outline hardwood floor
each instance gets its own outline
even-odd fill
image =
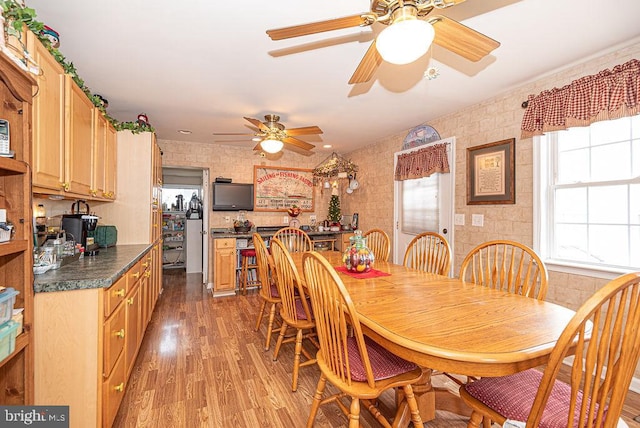
[[[312,398],[320,372],[315,366],[300,368],[298,392],[293,393],[290,388],[293,363],[293,343],[283,347],[277,361],[272,361],[274,339],[270,350],[264,351],[266,324],[264,320],[259,332],[254,331],[260,300],[256,292],[243,296],[213,298],[201,284],[200,274],[186,275],[182,269],[164,271],[164,289],[151,320],[116,419],[113,427],[275,427],[289,428],[305,426]],[[321,407],[314,427],[347,427],[347,420],[336,406],[331,404]],[[425,423],[426,428],[466,428],[466,418],[439,411],[436,420]],[[631,419],[640,413],[640,395],[630,392],[626,401],[623,416],[631,428],[640,428],[640,424]],[[394,398],[391,392],[381,397],[381,410],[390,414]],[[361,419],[363,427],[375,427],[380,425],[363,409]]]

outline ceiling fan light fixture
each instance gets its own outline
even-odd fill
[[[417,60],[427,52],[435,36],[435,32],[432,26],[429,22],[415,18],[406,18],[408,19],[397,20],[382,31],[378,36],[376,40],[376,47],[382,58],[387,62],[399,65],[407,64]]]
[[[283,147],[284,146],[283,142],[276,139],[268,138],[267,138],[260,143],[261,148],[266,152],[272,154],[279,152]]]

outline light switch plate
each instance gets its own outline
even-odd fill
[[[484,227],[483,226],[484,216],[481,214],[472,214],[472,226]]]
[[[283,224],[288,225],[289,223],[289,218],[288,216],[284,216],[283,219]]]
[[[310,214],[309,219],[311,222],[315,222],[317,219],[316,215],[311,215]]]
[[[463,226],[465,225],[465,215],[463,214],[455,214],[454,217],[454,225],[458,225]]]

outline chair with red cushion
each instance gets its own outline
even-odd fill
[[[611,281],[586,301],[578,310],[563,331],[552,352],[544,372],[533,369],[503,377],[486,377],[461,386],[459,395],[473,410],[468,428],[477,427],[484,418],[486,427],[490,420],[503,424],[509,421],[526,422],[526,428],[587,427],[618,427],[622,407],[640,356],[640,271],[621,276]],[[569,384],[557,379],[563,360],[573,355]]]
[[[340,277],[326,259],[316,252],[308,252],[303,255],[304,276],[315,314],[319,314],[316,318],[316,323],[320,348],[316,356],[321,373],[307,423],[308,428],[313,426],[320,405],[334,401],[348,418],[350,428],[359,427],[359,418],[361,403],[368,409],[383,426],[391,426],[376,406],[376,399],[386,390],[393,388],[402,388],[407,402],[398,407],[395,417],[396,421],[408,407],[414,427],[423,427],[412,385],[421,378],[422,370],[416,365],[397,356],[364,335],[353,302]],[[323,399],[327,380],[340,391]],[[352,398],[348,407],[343,401],[344,397]]]
[[[282,300],[280,314],[283,321],[275,348],[273,360],[277,360],[281,346],[285,343],[295,342],[292,391],[297,390],[299,368],[310,365],[315,364],[316,360],[302,345],[303,339],[308,339],[318,348],[318,344],[315,338],[315,322],[309,299],[305,292],[300,276],[288,250],[283,242],[273,237],[270,246],[276,274],[278,291]],[[289,335],[288,330],[295,330],[295,335]],[[306,361],[301,361],[301,354],[305,357]]]
[[[277,305],[282,302],[275,282],[275,273],[272,266],[273,262],[265,242],[259,233],[253,233],[253,242],[255,249],[258,274],[258,278],[261,284],[260,295],[262,301],[256,324],[255,331],[259,330],[267,304],[270,304],[269,314],[266,337],[265,350],[269,350],[271,338],[274,331],[273,327]]]

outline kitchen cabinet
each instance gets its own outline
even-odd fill
[[[94,150],[92,162],[92,174],[91,197],[98,199],[115,199],[116,172],[117,164],[116,154],[117,152],[116,131],[99,109],[94,108],[94,131],[93,146]]]
[[[38,354],[35,359],[35,402],[51,405],[70,405],[70,428],[111,427],[122,399],[150,318],[158,298],[157,280],[154,276],[154,255],[157,249],[153,245],[107,288],[84,288],[62,291],[40,292],[36,295],[35,304],[38,322],[47,326],[37,337]],[[50,332],[64,332],[64,334],[50,334]]]
[[[154,133],[146,132],[134,134],[130,131],[117,131],[117,198],[113,203],[105,204],[101,208],[102,221],[106,224],[116,225],[118,232],[118,245],[125,244],[149,244],[160,241],[162,237],[162,213],[160,208],[159,185],[157,184],[156,169],[161,160],[155,153],[159,150]]]
[[[214,293],[216,296],[221,295],[228,295],[235,294],[236,282],[236,238],[220,238],[214,240]]]
[[[27,41],[27,48],[41,69],[40,75],[36,77],[38,87],[33,106],[33,127],[34,131],[33,148],[33,192],[37,194],[60,195],[69,198],[77,198],[101,200],[111,200],[115,198],[115,130],[87,96],[78,86],[32,32],[27,31],[25,36]]]
[[[6,209],[6,220],[14,225],[14,233],[8,241],[0,243],[0,285],[14,288],[19,293],[16,297],[14,308],[23,308],[23,328],[17,332],[14,351],[5,358],[0,361],[0,405],[29,405],[34,403],[33,372],[34,347],[33,325],[34,327],[32,254],[33,248],[31,194],[31,171],[28,163],[31,156],[31,103],[35,84],[35,80],[12,62],[4,54],[0,54],[0,117],[8,121],[10,129],[10,150],[15,152],[14,158],[0,157],[0,208]]]

